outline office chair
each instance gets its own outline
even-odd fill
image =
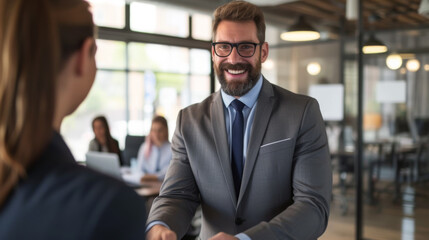
[[[137,158],[138,152],[141,145],[145,140],[145,136],[139,136],[127,135],[125,141],[125,147],[123,151],[123,155],[124,163],[126,166],[130,166],[130,163],[132,158]]]

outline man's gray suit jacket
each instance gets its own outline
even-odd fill
[[[159,196],[153,203],[148,223],[157,220],[163,221],[178,234],[179,239],[185,234],[197,206],[201,203],[203,215],[202,220],[201,239],[207,239],[221,231],[231,234],[243,232],[253,240],[262,239],[315,239],[323,233],[327,226],[332,182],[331,165],[325,129],[317,101],[309,97],[293,93],[270,83],[264,78],[263,86],[258,97],[243,174],[240,193],[237,199],[234,187],[224,113],[224,106],[220,92],[216,92],[200,103],[192,105],[180,111],[178,115],[176,128],[172,142],[173,157]]]

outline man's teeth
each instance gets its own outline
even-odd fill
[[[232,70],[228,69],[228,71],[227,69],[228,73],[233,74],[241,74],[245,72],[245,70]]]

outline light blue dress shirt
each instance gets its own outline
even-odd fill
[[[262,87],[263,80],[262,79],[262,75],[260,75],[259,79],[253,88],[247,93],[243,96],[237,99],[246,105],[242,110],[244,119],[244,126],[243,151],[243,167],[245,162],[247,153],[247,149],[251,130],[253,123],[254,118],[255,108],[260,91]],[[230,152],[230,158],[231,160],[232,148],[232,138],[231,127],[233,122],[236,115],[236,110],[232,107],[231,102],[236,99],[236,98],[227,94],[221,89],[221,94],[224,105],[225,120],[229,146]]]
[[[262,79],[262,75],[260,75],[259,79],[253,88],[247,93],[239,98],[237,99],[246,105],[242,110],[244,119],[244,126],[243,151],[243,167],[245,164],[247,153],[247,149],[250,135],[253,124],[254,116],[258,98],[260,91],[262,87],[263,80]],[[221,89],[221,94],[224,105],[225,120],[228,137],[228,141],[230,152],[230,158],[231,160],[232,146],[232,138],[231,127],[233,122],[236,115],[236,110],[232,107],[231,102],[237,98],[227,94]],[[234,236],[242,240],[251,240],[245,233],[240,233]]]
[[[160,181],[163,181],[169,166],[170,161],[172,157],[171,144],[170,142],[166,141],[160,147],[153,145],[151,147],[151,152],[147,160],[144,155],[145,146],[146,142],[145,142],[140,146],[137,157],[138,165],[138,169],[140,169],[143,174],[153,174],[157,176]]]
[[[246,158],[247,152],[247,147],[249,140],[251,130],[253,123],[255,111],[259,94],[263,84],[262,75],[260,75],[258,80],[254,87],[247,93],[239,98],[237,99],[246,105],[243,109],[244,125],[245,131],[243,141],[243,156],[244,166]],[[232,136],[231,129],[232,123],[236,115],[235,109],[230,105],[232,101],[236,99],[236,98],[227,94],[221,89],[221,94],[224,105],[225,120],[228,137],[228,141],[230,152],[230,158],[231,160]],[[153,221],[147,226],[146,231],[147,231],[156,224],[160,224],[168,228],[170,227],[162,221]],[[251,238],[244,233],[240,233],[234,236],[241,240],[251,240]]]

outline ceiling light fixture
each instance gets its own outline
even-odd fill
[[[297,22],[292,25],[288,30],[287,32],[283,32],[281,35],[281,39],[287,41],[309,41],[316,40],[320,38],[320,33],[316,30],[305,20],[303,16],[300,16],[297,21]]]
[[[400,55],[402,59],[412,59],[416,58],[415,54],[411,53],[399,53],[399,55]]]
[[[399,69],[402,65],[402,58],[399,54],[395,53],[391,54],[386,58],[386,65],[387,65],[389,69],[395,70]]]
[[[411,59],[407,61],[406,66],[407,70],[411,72],[415,72],[419,70],[420,66],[420,62],[416,59]]]
[[[387,52],[387,46],[383,44],[380,40],[376,39],[374,35],[372,33],[369,38],[362,48],[363,53],[366,54],[375,54]]]
[[[306,71],[307,69],[307,71],[310,75],[315,76],[319,74],[321,70],[321,65],[317,62],[310,62],[307,66]]]

